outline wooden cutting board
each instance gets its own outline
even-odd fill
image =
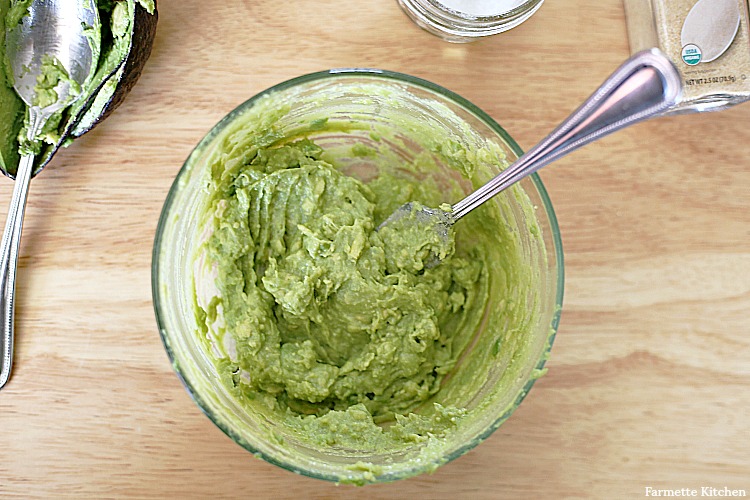
[[[397,483],[356,489],[296,476],[253,457],[226,437],[198,410],[172,371],[155,326],[150,287],[152,241],[162,204],[180,165],[207,130],[234,107],[261,90],[294,76],[333,67],[377,67],[414,74],[454,90],[486,110],[526,149],[571,111],[629,54],[621,0],[549,0],[530,21],[505,34],[469,45],[451,45],[419,30],[400,11],[395,1],[308,0],[280,1],[159,0],[160,18],[154,51],[143,76],[123,106],[103,124],[59,155],[32,184],[19,269],[15,373],[0,395],[0,497],[271,498],[639,498],[647,490],[709,487],[750,490],[750,111],[750,103],[721,113],[675,117],[642,124],[592,145],[541,172],[559,217],[565,250],[566,290],[562,321],[547,373],[507,423],[477,449],[431,474]],[[11,181],[0,178],[0,200],[10,201]]]

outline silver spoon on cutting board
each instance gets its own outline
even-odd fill
[[[6,37],[6,52],[13,75],[14,89],[28,107],[28,139],[32,140],[39,134],[51,116],[75,102],[80,96],[83,85],[92,77],[95,70],[98,51],[93,49],[92,30],[99,28],[99,16],[94,0],[33,0],[21,22],[9,30]],[[2,241],[0,260],[0,389],[9,380],[12,365],[14,332],[14,299],[17,264],[25,207],[35,156],[28,153],[22,156],[17,170],[14,188]],[[43,62],[49,65],[52,60],[63,67],[70,81],[63,78],[55,84],[53,102],[40,107],[37,93],[38,79],[43,73]]]
[[[410,202],[400,207],[381,224],[378,229],[397,221],[424,226],[435,232],[446,242],[449,237],[449,228],[471,211],[520,180],[552,162],[585,145],[620,129],[663,113],[677,103],[682,93],[681,77],[672,62],[658,48],[635,54],[616,70],[594,93],[587,101],[565,120],[549,135],[489,182],[446,210],[418,206]],[[440,262],[436,255],[425,264],[432,268]]]

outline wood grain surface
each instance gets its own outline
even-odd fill
[[[750,103],[719,113],[673,117],[645,123],[600,141],[544,170],[541,175],[557,211],[565,250],[566,288],[564,312],[548,371],[509,421],[481,446],[431,474],[396,483],[360,488],[340,486],[297,476],[257,459],[232,442],[198,410],[171,369],[155,326],[150,287],[152,241],[161,207],[171,183],[191,149],[216,121],[255,93],[291,77],[333,67],[377,67],[414,74],[454,90],[487,111],[527,149],[581,102],[629,54],[621,0],[549,0],[530,21],[507,33],[469,45],[450,45],[416,28],[392,0],[159,0],[160,19],[153,53],[142,78],[122,107],[103,124],[62,152],[32,184],[22,245],[16,316],[16,354],[13,378],[0,393],[0,498],[208,498],[644,498],[646,486],[671,489],[709,487],[750,490],[750,138]],[[13,182],[0,178],[0,199],[9,202]]]

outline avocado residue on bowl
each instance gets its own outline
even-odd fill
[[[5,54],[5,33],[18,23],[26,13],[29,5],[28,0],[0,0],[0,96],[0,170],[9,177],[14,177],[22,153],[29,150],[37,153],[34,169],[34,176],[49,162],[58,149],[90,130],[110,114],[122,101],[136,82],[151,51],[158,17],[155,0],[97,0],[101,24],[101,32],[92,36],[92,43],[99,46],[99,57],[97,69],[93,78],[82,90],[83,96],[53,119],[33,144],[23,144],[26,133],[26,106],[15,93],[10,65]]]

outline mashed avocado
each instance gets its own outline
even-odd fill
[[[216,322],[219,311],[226,326],[217,343],[225,347],[233,382],[247,391],[259,391],[276,396],[282,406],[302,414],[321,415],[360,404],[377,420],[409,411],[438,390],[442,378],[457,361],[450,330],[444,332],[446,324],[463,316],[474,297],[483,261],[469,254],[447,258],[443,264],[427,270],[422,262],[403,258],[404,241],[394,229],[376,232],[375,206],[391,204],[381,198],[394,191],[390,178],[380,179],[377,191],[339,172],[321,158],[323,150],[306,140],[279,148],[260,151],[250,164],[227,187],[227,197],[215,202],[212,233],[206,244],[206,260],[216,268],[219,299],[207,305],[207,321]],[[427,234],[420,240],[407,240],[411,248],[430,245]]]
[[[389,226],[378,232],[377,207],[390,207],[402,181],[386,175],[369,186],[340,172],[323,159],[323,150],[307,139],[277,148],[261,150],[221,191],[225,194],[212,205],[213,216],[201,263],[214,271],[217,293],[199,297],[201,322],[223,352],[222,374],[229,384],[249,398],[261,393],[275,398],[281,412],[311,417],[304,421],[329,445],[352,439],[413,439],[398,424],[385,433],[372,422],[387,421],[409,413],[436,393],[444,376],[454,367],[459,353],[454,324],[478,321],[471,317],[477,301],[486,300],[480,294],[484,261],[481,249],[471,248],[446,257],[442,264],[428,269],[424,264],[435,244],[431,231],[403,232]],[[409,424],[437,434],[433,421],[411,418]],[[453,419],[441,419],[441,425],[454,423],[462,411],[448,408]],[[357,422],[352,433],[342,431]],[[210,325],[223,325],[212,332]]]

